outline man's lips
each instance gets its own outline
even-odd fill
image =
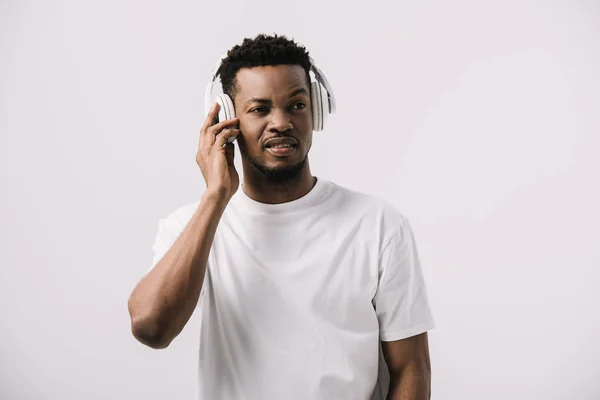
[[[296,151],[297,147],[297,146],[293,145],[292,146],[278,147],[267,147],[266,150],[269,153],[278,157],[286,157],[292,154]]]
[[[264,144],[265,150],[269,153],[277,157],[286,157],[292,154],[297,150],[298,146],[296,139],[289,137],[275,137],[267,140]]]
[[[295,139],[290,137],[280,137],[276,138],[268,139],[264,144],[265,148],[284,147],[297,147],[297,143]]]

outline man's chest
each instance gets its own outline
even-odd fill
[[[378,279],[378,247],[371,243],[368,236],[356,231],[325,229],[326,225],[314,226],[299,224],[293,227],[259,226],[252,230],[221,229],[215,237],[209,260],[209,271],[207,275],[216,301],[224,308],[247,315],[259,314],[262,318],[283,321],[289,316],[307,317],[324,320],[341,328],[359,331],[376,327],[376,321],[371,301],[377,289]]]

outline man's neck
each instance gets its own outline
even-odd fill
[[[244,182],[241,188],[248,197],[258,202],[268,204],[277,204],[284,203],[299,199],[309,193],[316,183],[316,178],[311,174],[308,162],[299,174],[292,180],[280,183],[270,182],[258,172],[252,173],[247,173],[244,170]]]

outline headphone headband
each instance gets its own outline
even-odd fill
[[[211,109],[210,98],[216,78],[219,74],[222,60],[226,57],[227,53],[225,53],[217,60],[216,64],[211,73],[211,79],[206,88],[205,95],[205,109],[207,113]]]
[[[310,71],[312,71],[315,76],[316,80],[324,86],[327,92],[327,96],[328,100],[330,113],[334,113],[336,109],[336,103],[334,94],[332,88],[329,83],[324,74],[316,65],[312,57],[308,56],[310,64]],[[211,73],[212,75],[211,79],[206,88],[205,95],[205,109],[207,113],[210,109],[210,96],[212,92],[215,80],[220,73],[220,69],[222,61],[227,55],[227,52],[218,59],[214,68]]]
[[[329,83],[324,74],[316,65],[312,57],[308,56],[311,66],[310,70],[311,68],[318,82],[320,82],[325,88],[327,92],[328,96],[329,107],[330,113],[334,113],[336,110],[336,103],[334,94],[332,88]]]

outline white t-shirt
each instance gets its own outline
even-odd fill
[[[240,188],[232,198],[219,223],[211,250],[197,310],[201,318],[197,399],[202,400],[269,400],[273,399],[324,400],[340,399],[379,400],[385,398],[389,378],[381,352],[380,341],[393,341],[416,335],[434,328],[435,324],[429,307],[425,284],[413,233],[407,219],[381,198],[353,191],[319,178],[311,191],[303,197],[287,203],[271,205],[254,201]],[[179,208],[160,222],[154,248],[154,266],[178,237],[200,204],[196,202]]]

